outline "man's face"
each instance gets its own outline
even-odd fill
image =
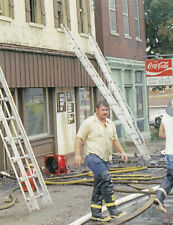
[[[102,105],[98,108],[96,108],[96,113],[97,117],[101,120],[105,120],[109,115],[109,107],[107,107]]]

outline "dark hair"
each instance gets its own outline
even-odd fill
[[[98,101],[96,105],[96,108],[100,108],[100,106],[104,106],[109,108],[109,105],[106,100],[102,101]]]

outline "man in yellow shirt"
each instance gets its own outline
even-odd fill
[[[92,171],[94,175],[94,187],[92,196],[91,200],[91,204],[92,220],[99,221],[108,221],[114,217],[119,217],[123,214],[117,208],[115,204],[115,199],[113,191],[113,186],[109,172],[109,168],[110,162],[112,158],[112,147],[114,146],[116,150],[120,153],[126,164],[128,159],[117,137],[116,128],[113,122],[108,118],[109,114],[109,104],[105,101],[99,101],[96,106],[96,113],[85,120],[82,124],[77,134],[75,145],[75,165],[80,166],[83,161],[81,157],[81,149],[83,141],[84,143],[84,149],[85,161],[87,165]],[[110,215],[111,216],[104,217],[102,214],[102,203],[103,199],[107,207]]]

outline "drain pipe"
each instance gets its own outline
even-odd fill
[[[145,195],[147,194],[132,194],[127,196],[126,196],[119,199],[115,201],[115,203],[117,206],[129,201],[136,199]],[[91,218],[91,213],[89,213],[87,214],[73,222],[68,225],[81,225],[86,222]],[[159,185],[155,186],[151,188],[155,191],[159,188]],[[102,210],[103,212],[107,210],[106,206],[103,206]],[[149,189],[144,189],[146,190],[142,190],[145,191],[149,191]]]

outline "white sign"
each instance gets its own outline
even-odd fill
[[[172,85],[173,83],[173,63],[171,58],[169,59],[163,59],[155,60],[157,59],[146,60],[146,69],[147,85],[150,86],[167,85]]]
[[[168,85],[173,85],[173,77],[171,76],[165,76],[161,77],[147,77],[147,86],[153,86]]]

